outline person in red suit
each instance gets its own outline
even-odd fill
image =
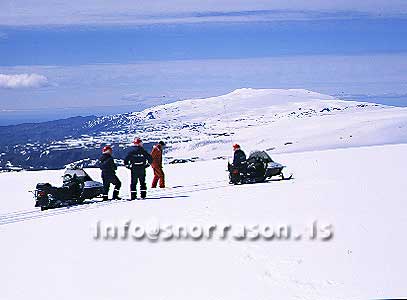
[[[165,188],[165,175],[162,166],[162,162],[163,150],[165,146],[165,143],[161,140],[158,144],[153,147],[151,154],[153,160],[151,165],[154,171],[154,177],[152,183],[152,188],[156,188],[158,182],[160,188]]]

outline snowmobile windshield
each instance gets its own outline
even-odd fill
[[[74,175],[83,181],[87,181],[91,180],[90,176],[82,169],[66,169],[64,173],[64,179],[67,178],[73,178],[74,176]]]
[[[264,151],[256,151],[252,152],[247,160],[248,162],[261,160],[262,161],[266,163],[270,163],[273,162],[273,161],[269,155]]]

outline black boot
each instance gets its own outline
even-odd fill
[[[119,190],[114,190],[113,195],[113,200],[121,200],[121,198],[119,196]]]
[[[137,191],[132,191],[131,194],[131,200],[136,200],[137,198]]]
[[[102,201],[108,201],[109,199],[108,200],[108,195],[103,195]]]
[[[147,191],[146,190],[142,190],[141,193],[141,199],[145,199],[146,197]]]

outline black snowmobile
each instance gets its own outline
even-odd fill
[[[239,184],[254,183],[263,182],[270,178],[274,176],[279,176],[283,179],[292,179],[292,173],[289,177],[285,177],[283,173],[284,166],[278,163],[273,161],[269,155],[264,151],[256,151],[251,153],[245,164],[244,164],[239,168],[234,167],[232,164],[228,163],[229,178],[231,184]]]
[[[36,202],[34,207],[41,207],[41,210],[80,204],[87,199],[91,199],[96,197],[100,197],[103,193],[103,184],[92,179],[82,168],[73,168],[71,169],[66,169],[63,178],[63,183],[62,187],[55,187],[48,183],[38,183],[34,192],[33,191]]]

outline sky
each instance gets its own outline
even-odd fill
[[[97,115],[127,112],[181,99],[204,97],[224,94],[241,87],[266,88],[303,88],[336,96],[343,99],[370,101],[392,105],[407,106],[407,1],[299,1],[228,0],[208,1],[104,1],[88,0],[56,1],[2,0],[0,4],[0,125],[55,119],[78,115]]]

